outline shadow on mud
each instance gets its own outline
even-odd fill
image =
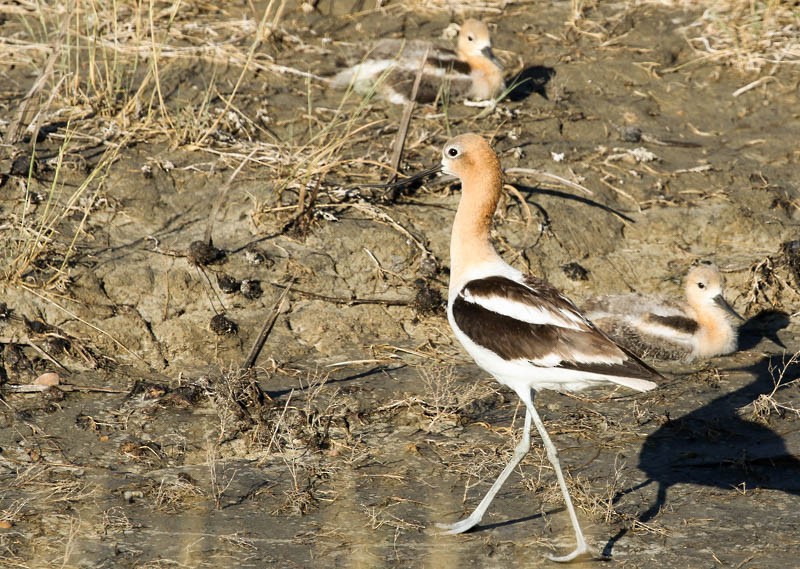
[[[507,98],[511,101],[517,102],[525,99],[533,94],[537,94],[548,100],[546,89],[547,85],[556,74],[556,69],[545,66],[531,66],[524,69],[509,79],[506,83],[510,86]]]
[[[741,351],[753,349],[760,342],[762,338],[768,339],[781,348],[787,349],[776,333],[790,325],[790,318],[788,314],[782,311],[769,309],[762,311],[750,318],[740,327],[739,331],[738,350]]]
[[[366,370],[340,377],[330,377],[324,382],[328,385],[333,385],[341,383],[348,383],[356,380],[367,379],[373,376],[399,370],[409,366],[406,364],[402,363],[400,364],[383,364],[372,367]],[[292,392],[303,392],[308,390],[311,386],[307,385],[290,388],[267,390],[267,395],[272,398],[276,399],[285,396]]]
[[[530,186],[518,183],[511,184],[519,191],[529,195],[543,195],[560,198],[569,201],[577,202],[590,207],[599,209],[605,212],[613,215],[629,223],[637,223],[634,219],[626,215],[622,212],[597,201],[582,196],[578,196],[570,193],[548,188],[543,188],[536,186]],[[528,204],[537,208],[545,217],[549,223],[549,215],[543,207],[537,203],[526,200]]]
[[[780,393],[792,381],[800,377],[800,366],[794,365],[783,356],[769,356],[760,360],[754,365],[738,369],[754,376],[755,380],[741,388],[726,394],[679,418],[671,419],[646,439],[640,454],[638,467],[649,477],[645,482],[618,495],[615,501],[654,482],[658,484],[656,501],[637,518],[642,523],[652,520],[666,503],[668,489],[673,485],[685,483],[725,489],[745,491],[757,488],[778,490],[800,496],[800,460],[795,455],[800,445],[800,440],[796,436],[788,441],[795,447],[791,450],[782,436],[764,424],[742,418],[752,411],[743,409],[761,398]],[[614,546],[629,530],[623,529],[610,539],[603,550],[604,555],[610,556]]]

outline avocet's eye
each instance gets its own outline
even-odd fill
[[[455,147],[449,147],[446,152],[449,157],[454,158],[458,156],[459,154],[459,150]]]
[[[698,288],[703,289],[707,286],[702,282],[698,282],[697,284]]]
[[[472,34],[468,34],[467,38],[470,42],[474,41],[475,38],[474,37]]]

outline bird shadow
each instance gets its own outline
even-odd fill
[[[521,101],[529,97],[533,94],[537,94],[546,99],[548,99],[546,88],[547,85],[556,74],[556,69],[545,66],[529,66],[512,76],[508,81],[509,88],[506,97],[509,100],[515,102]]]
[[[483,524],[479,524],[469,529],[466,533],[473,534],[505,527],[536,520],[545,517],[542,513],[533,514],[524,516],[492,523]],[[558,508],[547,513],[550,514],[560,512],[565,510],[565,508]]]
[[[738,351],[752,350],[765,337],[781,348],[786,349],[786,347],[777,335],[778,331],[788,327],[790,320],[789,315],[785,312],[772,309],[762,311],[745,321],[739,328]]]
[[[676,419],[667,418],[667,422],[646,438],[639,456],[639,468],[649,477],[643,483],[620,492],[612,502],[617,503],[623,496],[654,483],[658,485],[656,498],[652,505],[636,519],[641,523],[646,523],[657,516],[666,503],[669,488],[677,484],[691,484],[732,490],[757,488],[778,490],[793,495],[800,495],[800,461],[789,449],[785,440],[776,432],[764,424],[742,418],[740,410],[762,397],[780,393],[793,380],[800,378],[800,367],[792,360],[786,361],[783,356],[764,357],[754,364],[737,370],[747,372],[755,378],[752,382]],[[623,528],[607,542],[603,554],[610,557],[614,545],[627,533],[628,528]]]
[[[538,187],[515,183],[514,187],[518,190],[529,195],[536,194],[557,197],[565,200],[574,201],[603,211],[611,214],[629,223],[635,223],[634,219],[615,209],[604,204],[588,198],[552,189]],[[536,206],[543,210],[541,206]]]

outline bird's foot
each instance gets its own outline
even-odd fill
[[[562,556],[552,556],[548,555],[547,558],[552,561],[562,563],[569,563],[578,560],[601,559],[608,559],[605,557],[598,557],[594,555],[585,542],[583,543],[579,543],[577,547],[569,554]]]
[[[478,524],[481,518],[475,519],[468,517],[460,521],[452,524],[436,523],[436,527],[439,528],[441,535],[453,535],[462,533],[467,531]]]
[[[494,99],[480,100],[475,100],[465,99],[463,102],[464,105],[470,107],[485,108],[489,108],[493,109],[497,103]]]

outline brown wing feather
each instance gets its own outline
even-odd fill
[[[573,303],[545,281],[530,276],[523,285],[508,278],[494,276],[468,282],[453,303],[453,317],[459,328],[477,344],[508,360],[520,359],[536,361],[554,353],[562,360],[557,367],[615,376],[648,379],[659,377],[657,372],[642,362],[634,355],[615,343],[581,316]],[[500,296],[539,309],[568,312],[581,323],[578,328],[557,326],[552,324],[534,324],[489,310],[479,303],[481,297],[488,298],[492,296]],[[606,356],[610,363],[599,363],[595,359]],[[471,302],[464,299],[465,294],[477,302]]]

